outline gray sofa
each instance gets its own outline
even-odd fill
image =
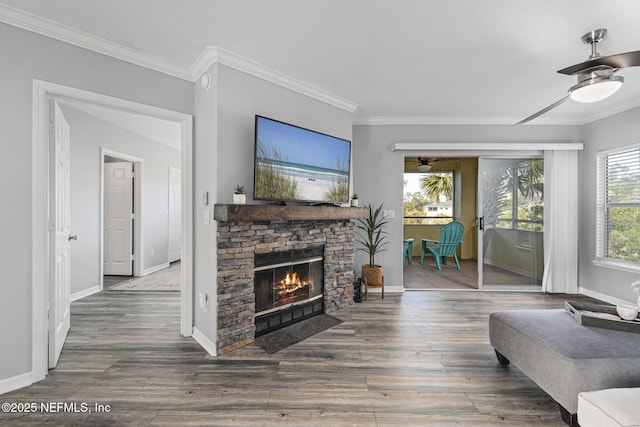
[[[489,317],[490,342],[496,351],[499,362],[505,367],[511,362],[528,376],[559,404],[562,418],[568,425],[578,426],[577,413],[579,392],[613,388],[640,386],[640,334],[629,333],[600,328],[580,326],[564,309],[556,310],[518,310],[494,312]]]

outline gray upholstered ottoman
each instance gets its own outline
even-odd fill
[[[520,310],[493,312],[489,318],[490,342],[496,351],[499,362],[506,366],[511,362],[532,379],[559,404],[563,420],[570,425],[577,425],[578,394],[581,392],[611,388],[634,387],[640,386],[640,334],[629,333],[579,325],[568,313],[561,309],[555,310]]]

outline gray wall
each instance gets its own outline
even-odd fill
[[[361,204],[385,205],[385,210],[395,210],[395,219],[391,220],[388,227],[389,237],[388,250],[376,258],[376,262],[383,265],[385,277],[385,287],[402,289],[402,278],[403,182],[404,156],[425,155],[429,152],[391,152],[392,143],[401,141],[428,142],[489,142],[506,143],[525,142],[529,143],[544,142],[580,142],[580,131],[578,126],[546,126],[528,125],[515,127],[508,125],[463,126],[427,125],[396,126],[386,125],[372,126],[356,125],[353,132],[353,168],[355,172],[353,179],[353,190],[359,194]],[[356,260],[356,271],[359,272],[362,264],[367,262],[365,254],[359,251]],[[464,224],[467,229],[474,224]]]
[[[233,188],[238,184],[244,185],[247,191],[247,203],[253,203],[254,116],[258,114],[329,134],[351,140],[353,114],[245,73],[222,65],[215,65],[208,71],[213,77],[212,89],[208,92],[196,85],[196,144],[194,156],[195,162],[195,262],[196,280],[194,294],[197,302],[199,293],[207,292],[211,304],[216,298],[216,281],[215,222],[208,226],[203,224],[204,211],[213,211],[213,206],[203,206],[200,202],[202,192],[209,191],[212,203],[232,203]],[[212,342],[216,342],[216,312],[210,308],[207,314],[196,304],[194,312],[195,326],[207,336]]]
[[[0,381],[31,372],[32,241],[31,218],[32,101],[32,79],[38,79],[130,100],[189,114],[193,113],[193,84],[188,82],[6,25],[0,23],[0,56],[3,60],[0,69],[0,116],[2,120],[2,150],[8,160],[0,172],[3,207],[0,214],[3,223],[8,225],[3,232],[3,243],[0,247],[1,276],[0,295]]]
[[[220,66],[219,73],[218,160],[218,174],[221,178],[218,182],[218,203],[231,203],[233,191],[236,184],[244,185],[247,191],[247,201],[251,203],[253,192],[254,122],[254,116],[257,114],[349,140],[352,140],[352,130],[353,114],[225,66]]]
[[[67,106],[62,106],[63,111],[70,125],[71,131],[71,232],[79,236],[78,240],[73,242],[71,256],[71,295],[98,285],[100,278],[100,195],[101,147],[136,157],[144,160],[142,210],[143,236],[144,270],[168,263],[168,217],[166,213],[168,206],[168,175],[170,166],[180,168],[180,151],[124,129]],[[150,255],[153,248],[155,255]]]
[[[596,190],[597,186],[596,171],[596,158],[598,151],[640,143],[640,107],[583,126],[585,149],[579,156],[579,188],[581,200],[579,234],[580,238],[579,247],[579,286],[587,290],[626,301],[635,302],[637,297],[631,290],[630,284],[639,278],[640,273],[623,271],[594,265],[592,262],[595,258],[596,248]]]

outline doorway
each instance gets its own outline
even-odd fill
[[[112,284],[129,276],[142,276],[144,261],[144,254],[142,250],[144,238],[142,224],[142,211],[144,167],[144,159],[124,153],[102,147],[100,151],[101,164],[100,193],[100,275],[100,290],[105,289],[105,282]]]
[[[445,289],[461,290],[476,289],[496,289],[540,290],[543,266],[543,211],[542,192],[544,183],[542,159],[523,157],[504,158],[435,156],[430,154],[405,157],[404,226],[403,240],[413,240],[411,262],[403,255],[403,283],[406,290]],[[457,254],[462,268],[458,271],[454,262],[449,262],[438,271],[432,257],[428,253],[420,264],[422,239],[438,241],[440,226],[454,220],[460,221],[466,229]],[[496,193],[496,181],[491,187],[489,177],[502,177],[500,193]],[[498,213],[489,210],[498,206],[496,197],[500,199],[502,210]],[[441,194],[432,194],[434,188],[442,188]],[[439,185],[450,177],[451,185]],[[415,181],[411,190],[411,180]]]
[[[53,159],[49,146],[49,114],[52,107],[49,104],[51,100],[70,99],[99,105],[103,107],[121,111],[128,111],[142,116],[159,118],[179,124],[182,153],[182,169],[190,169],[192,164],[192,116],[176,112],[52,83],[34,80],[33,89],[33,199],[33,218],[32,315],[32,381],[37,382],[46,376],[49,361],[48,352],[48,318],[52,310],[54,315],[59,306],[57,300],[50,300],[49,292],[52,287],[52,283],[49,268],[53,254],[49,246],[49,238],[51,223],[49,212],[50,201],[55,204],[51,196],[51,188],[52,180],[50,163]],[[192,244],[193,225],[191,221],[183,221],[182,226],[182,234],[181,313],[180,331],[183,336],[190,336],[193,328],[192,295],[193,291],[193,264],[191,248]],[[181,211],[183,218],[192,218],[192,179],[188,173],[182,181],[182,198]]]
[[[477,257],[476,244],[475,216],[477,169],[477,158],[453,156],[407,156],[404,160],[403,223],[403,241],[413,239],[410,259],[403,257],[403,284],[405,289],[475,289],[477,285],[476,261]],[[457,249],[457,255],[461,263],[461,270],[457,270],[455,262],[451,261],[438,270],[432,256],[427,252],[422,260],[422,238],[438,242],[440,235],[440,227],[453,221],[459,221],[464,226],[463,242]]]

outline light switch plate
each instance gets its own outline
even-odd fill
[[[206,210],[205,210],[203,215],[204,225],[209,225],[210,223],[210,211]]]
[[[383,216],[386,218],[390,219],[394,219],[395,217],[395,210],[384,210],[383,212]]]

